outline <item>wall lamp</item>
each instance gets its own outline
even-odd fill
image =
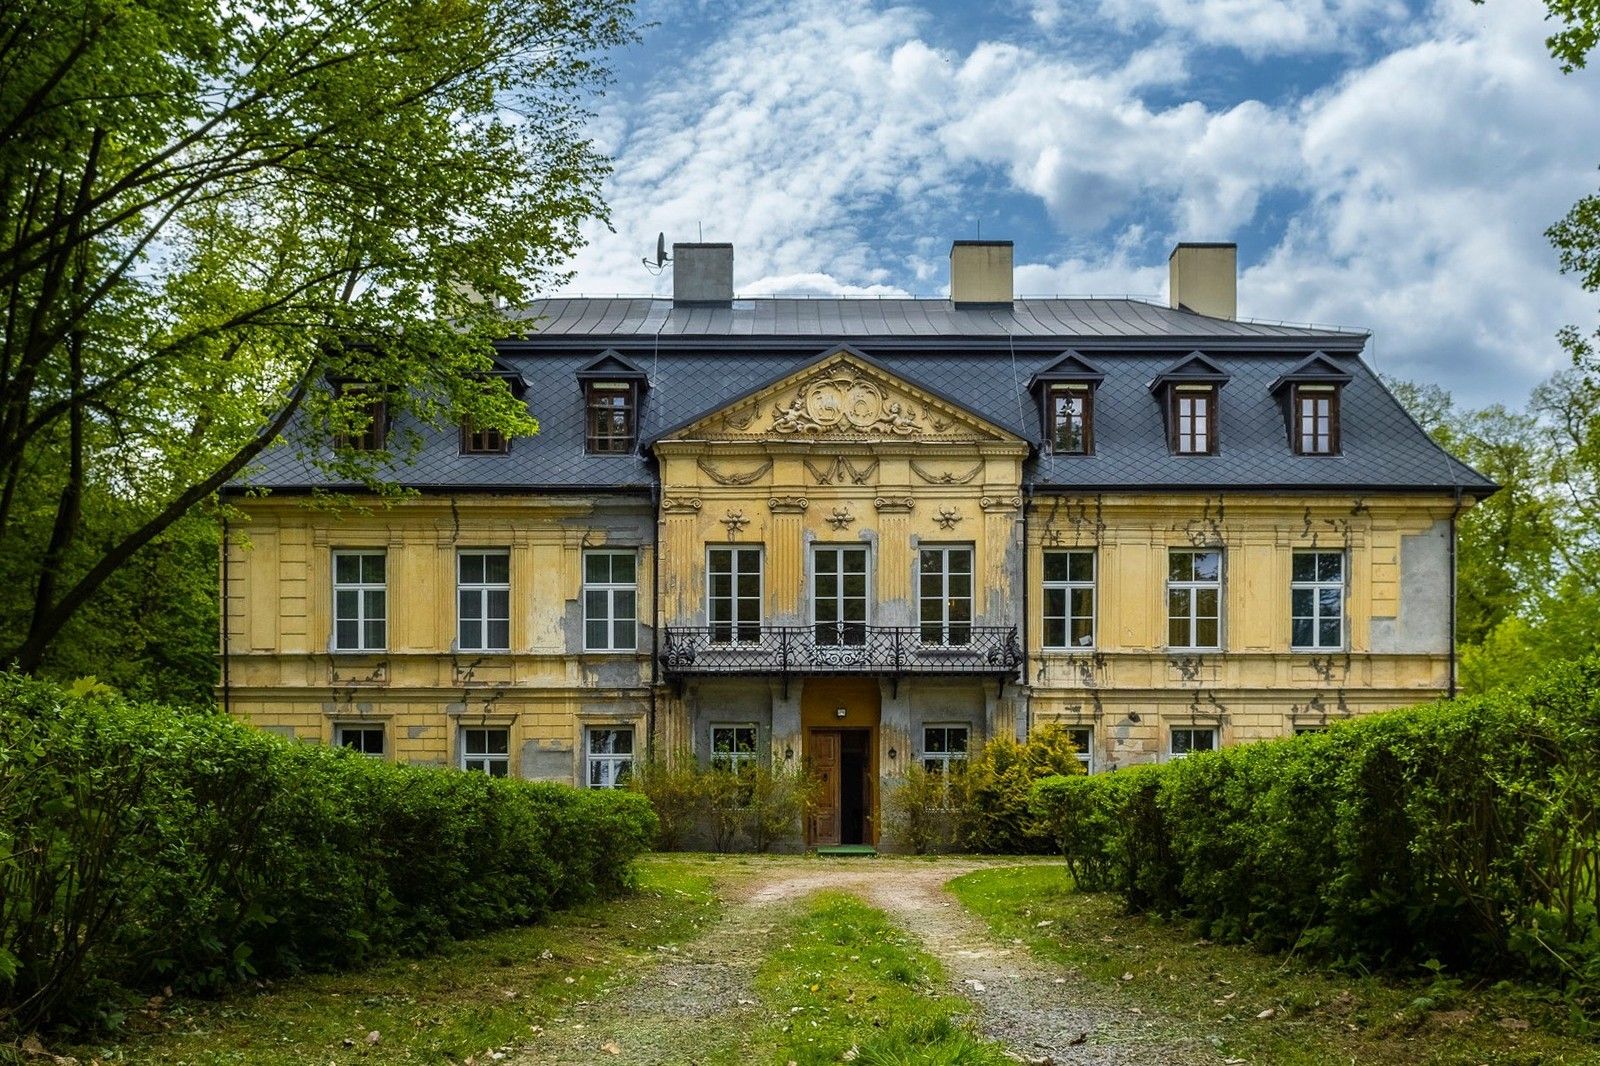
[[[848,712],[847,708],[840,706],[842,707],[837,707],[835,713],[837,718],[843,719],[843,718],[847,717]]]

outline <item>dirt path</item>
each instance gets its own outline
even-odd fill
[[[1149,1026],[1170,1033],[1172,1023],[1103,1004],[1081,977],[1034,957],[1023,945],[997,942],[982,920],[964,910],[943,886],[958,875],[1001,863],[976,860],[810,860],[775,858],[711,867],[727,905],[720,919],[696,940],[665,952],[646,972],[623,975],[619,983],[549,1025],[511,1062],[561,1065],[600,1062],[660,1066],[701,1062],[710,1052],[739,1046],[739,1039],[762,1021],[752,979],[765,952],[765,937],[804,897],[823,889],[847,891],[886,911],[941,961],[955,990],[976,1004],[976,1022],[985,1035],[1003,1042],[1020,1061],[1127,1066],[1218,1062],[1205,1043],[1150,1039]]]

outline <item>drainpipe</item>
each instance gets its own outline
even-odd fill
[[[1029,516],[1033,495],[1033,485],[1025,482],[1023,486],[1023,501],[1021,521],[1022,541],[1021,569],[1022,589],[1022,621],[1021,626],[1022,648],[1022,663],[1020,692],[1024,699],[1024,714],[1025,736],[1031,736],[1032,718],[1031,691],[1029,687],[1030,671],[1030,599],[1029,560],[1031,556],[1029,533]]]
[[[649,706],[648,713],[646,758],[654,760],[655,755],[657,712],[657,692],[659,677],[659,625],[661,589],[660,584],[661,490],[660,483],[652,483],[652,504],[654,519],[654,526],[652,534],[652,576],[651,624],[652,640]]]
[[[224,713],[231,713],[231,689],[230,656],[231,640],[229,610],[229,596],[231,568],[228,520],[225,513],[222,518],[221,567],[220,611],[222,650],[221,676],[222,686],[222,702]]]
[[[1455,490],[1454,507],[1450,518],[1448,542],[1449,574],[1449,660],[1448,699],[1456,699],[1458,686],[1457,619],[1458,584],[1457,577],[1457,521],[1462,508],[1462,491],[1458,485]]]

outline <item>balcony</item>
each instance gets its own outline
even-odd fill
[[[844,625],[774,626],[724,623],[710,626],[663,628],[661,665],[667,678],[678,680],[688,676],[748,674],[788,676],[795,675],[880,674],[896,678],[911,675],[988,675],[1014,681],[1023,658],[1016,626],[954,625],[947,627]]]

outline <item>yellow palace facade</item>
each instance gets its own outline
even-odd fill
[[[703,761],[806,760],[830,782],[807,843],[881,843],[881,795],[909,765],[943,768],[988,736],[1023,734],[1047,721],[1073,728],[1092,773],[1322,726],[1333,720],[1430,699],[1453,690],[1454,520],[1492,485],[1433,445],[1360,359],[1366,335],[1237,321],[1232,246],[1182,245],[1173,253],[1171,306],[1128,300],[1013,300],[1007,242],[956,242],[950,300],[734,299],[729,245],[677,245],[672,299],[550,299],[512,318],[498,360],[544,428],[531,440],[432,430],[419,457],[393,474],[417,493],[391,506],[333,513],[305,506],[308,491],[325,487],[312,426],[247,478],[245,537],[225,557],[224,700],[230,712],[273,731],[395,760],[607,788],[650,753],[693,751]],[[387,414],[377,404],[368,446],[383,447]]]

